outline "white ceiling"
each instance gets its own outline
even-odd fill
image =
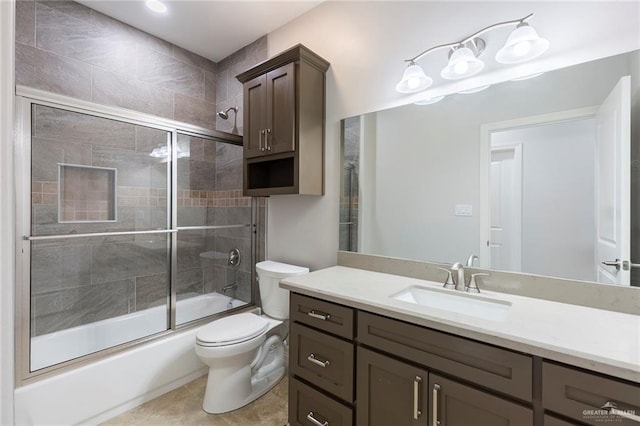
[[[76,0],[84,5],[193,52],[217,62],[245,46],[296,18],[321,3],[321,0],[254,1],[246,0],[227,1],[211,0],[163,0],[169,11],[163,14],[154,13],[146,7],[144,0]]]

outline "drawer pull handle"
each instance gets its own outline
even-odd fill
[[[307,313],[308,316],[325,321],[329,319],[330,319],[330,315],[325,313],[318,313],[314,310],[312,310]]]
[[[433,387],[433,391],[432,398],[433,398],[432,405],[432,425],[435,426],[440,425],[440,421],[438,419],[438,411],[439,393],[440,387],[438,384],[434,384]]]
[[[314,417],[314,413],[310,411],[307,415],[306,418],[315,425],[318,426],[329,426],[329,422],[327,421],[326,421],[322,423],[319,421]]]
[[[616,403],[611,401],[607,401],[602,408],[607,409],[611,414],[619,416],[624,418],[630,420],[640,423],[640,416],[636,415],[632,410],[631,412],[623,410],[618,409]]]
[[[330,365],[330,361],[328,360],[324,360],[324,361],[317,358],[315,356],[312,352],[307,358],[307,360],[323,368],[325,368]]]
[[[423,379],[419,376],[415,376],[414,382],[413,385],[413,398],[414,396],[413,405],[413,417],[416,421],[419,418],[422,413],[419,409],[419,404],[420,400],[419,396],[420,392],[420,384],[422,380]]]

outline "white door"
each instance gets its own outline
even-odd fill
[[[508,147],[492,148],[491,153],[490,176],[490,268],[509,271],[521,271],[522,233],[521,229],[522,211],[522,144],[517,144]]]
[[[630,285],[630,272],[627,265],[630,258],[630,77],[626,76],[621,78],[599,109],[596,115],[597,135],[596,158],[596,258],[598,282]],[[617,262],[617,266],[606,266],[603,262],[613,264]]]

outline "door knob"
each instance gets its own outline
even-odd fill
[[[632,268],[640,268],[640,264],[632,263],[629,261],[623,261],[619,259],[615,259],[614,261],[603,261],[601,262],[603,265],[615,267],[618,271],[621,269],[625,271],[627,271],[631,269]]]

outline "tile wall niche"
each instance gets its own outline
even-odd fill
[[[242,130],[242,88],[234,76],[268,57],[265,36],[217,64],[72,1],[44,1],[18,0],[16,6],[16,84],[48,91],[105,105],[121,107],[208,128],[229,131],[233,128],[233,116],[227,122],[216,117],[216,112],[227,106],[239,105],[238,126]],[[152,129],[107,121],[100,122],[49,108],[40,110],[39,123],[51,120],[45,131],[39,129],[33,139],[33,157],[43,164],[34,164],[32,184],[33,235],[43,235],[73,232],[100,232],[156,229],[166,226],[167,190],[160,172],[164,166],[152,160],[147,151],[164,142]],[[162,303],[166,300],[166,236],[153,237],[95,237],[84,239],[42,241],[34,244],[32,263],[32,335],[38,335],[127,313]],[[209,142],[215,147],[207,152],[194,149],[189,161],[190,184],[182,186],[176,195],[179,209],[184,218],[201,217],[201,224],[250,223],[250,199],[242,197],[241,147]],[[250,238],[247,230],[231,229],[184,237],[190,243],[196,242],[197,250],[228,254],[228,248],[240,247],[244,259],[237,270],[231,270],[221,258],[204,259],[194,252],[186,258],[178,275],[178,294],[182,297],[214,291],[235,280],[239,284],[236,296],[244,300],[250,299]],[[57,163],[92,166],[117,168],[116,208],[117,220],[112,222],[84,223],[83,217],[100,217],[103,205],[74,200],[76,223],[58,222],[58,200]],[[264,248],[260,246],[258,259],[264,259]],[[262,225],[258,231],[262,242],[265,231]],[[76,134],[70,135],[66,126],[72,126]],[[82,140],[90,133],[91,143]],[[260,209],[264,213],[265,203],[261,200]]]

